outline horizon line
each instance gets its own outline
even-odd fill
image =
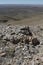
[[[8,4],[10,3],[6,4],[1,4],[0,2],[0,5],[43,5],[43,4]]]

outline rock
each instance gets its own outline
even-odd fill
[[[25,44],[29,44],[29,39],[25,39]]]
[[[40,44],[39,40],[37,38],[33,38],[32,40],[32,44],[35,46]]]
[[[0,52],[0,57],[5,57],[6,55],[6,53],[2,52],[1,54]]]
[[[24,27],[26,28],[22,28],[21,31],[22,34],[32,36],[32,34],[29,28],[30,27]]]
[[[1,39],[6,35],[1,34],[0,36],[0,40]]]
[[[29,36],[29,42],[32,42],[32,38],[33,37]]]
[[[14,35],[15,33],[16,32],[12,32],[11,35]]]
[[[29,59],[32,59],[32,56],[28,56]]]
[[[6,34],[3,38],[3,40],[10,41],[10,36],[12,35]]]
[[[20,41],[21,40],[13,37],[12,39],[12,43],[15,44],[19,43]]]

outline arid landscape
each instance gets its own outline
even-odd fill
[[[0,5],[0,65],[43,65],[43,5],[9,5],[5,4],[7,5]]]
[[[8,20],[4,23],[7,24],[11,24],[16,25],[21,24],[19,25],[23,24],[21,25],[27,25],[25,24],[29,25],[33,25],[42,24],[43,22],[43,5],[0,5],[0,20],[1,20],[3,21],[0,21],[0,23],[1,23],[5,22],[3,20]]]

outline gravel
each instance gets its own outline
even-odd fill
[[[43,26],[23,26],[17,25],[13,26],[9,25],[10,26],[4,25],[0,25],[0,65],[43,65]]]

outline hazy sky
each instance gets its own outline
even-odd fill
[[[43,4],[43,0],[0,0],[0,4]]]

